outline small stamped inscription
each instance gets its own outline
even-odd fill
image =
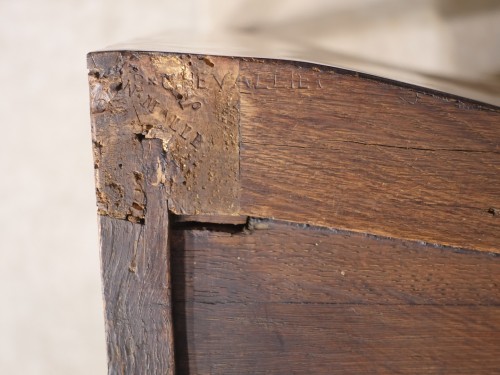
[[[142,219],[142,213],[148,208],[136,209],[144,206],[147,199],[134,197],[133,185],[123,180],[137,175],[137,166],[130,166],[125,154],[140,152],[142,139],[160,140],[163,148],[163,162],[159,162],[154,184],[163,183],[170,195],[169,208],[177,214],[209,214],[213,212],[231,214],[237,211],[239,188],[239,93],[237,81],[239,70],[238,61],[230,58],[194,56],[173,54],[125,52],[116,54],[115,65],[109,64],[109,58],[105,61],[106,67],[91,61],[90,85],[95,144],[99,145],[96,155],[96,169],[101,213],[120,218],[129,218],[133,215],[136,222]],[[109,187],[120,186],[119,190]]]
[[[279,70],[278,69],[268,72],[257,72],[250,75],[241,75],[239,79],[240,86],[242,90],[315,90],[322,89],[323,87],[321,72],[317,72],[311,73],[298,70]]]

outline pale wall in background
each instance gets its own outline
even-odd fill
[[[178,29],[206,31],[226,24],[233,27],[288,28],[287,35],[293,37],[298,23],[318,34],[318,44],[387,64],[402,65],[425,71],[466,75],[470,78],[488,76],[498,79],[500,70],[499,17],[498,7],[482,12],[473,9],[450,16],[449,1],[408,2],[403,7],[400,1],[382,0],[303,1],[237,0],[228,1],[88,0],[0,0],[0,124],[3,136],[0,149],[1,177],[0,253],[3,268],[0,274],[0,374],[86,374],[105,374],[106,366],[92,162],[85,53],[110,44],[168,29]],[[495,2],[482,0],[476,4],[491,4]]]
[[[0,0],[0,122],[3,136],[0,148],[1,172],[0,254],[2,267],[0,274],[0,374],[94,375],[106,373],[106,355],[99,269],[99,259],[88,102],[86,52],[118,41],[170,27],[181,27],[192,20],[193,11],[189,1],[171,2],[148,0],[135,1],[65,0]]]

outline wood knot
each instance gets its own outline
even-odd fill
[[[500,214],[500,209],[496,208],[490,207],[487,212],[494,216],[499,216]]]

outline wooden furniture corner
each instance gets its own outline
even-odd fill
[[[324,65],[282,60],[129,50],[95,52],[88,55],[92,131],[99,219],[109,374],[396,374],[491,374],[500,372],[500,245],[500,112],[498,107],[415,86]]]

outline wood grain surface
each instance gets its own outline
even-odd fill
[[[361,234],[269,221],[252,221],[248,229],[241,232],[225,231],[225,227],[202,229],[181,228],[172,230],[172,269],[176,350],[176,363],[180,374],[330,374],[334,373],[351,374],[492,374],[500,371],[500,358],[496,353],[500,344],[500,257],[493,255]]]
[[[235,82],[238,75],[238,61],[230,58],[127,52],[105,52],[90,54],[88,59],[96,183],[99,214],[137,222],[144,218],[146,207],[146,198],[143,191],[146,184],[165,185],[170,210],[177,214],[237,214],[239,199],[239,93]],[[156,156],[155,172],[149,181],[145,181],[140,171],[141,167],[140,153],[134,152],[143,140],[149,139],[161,142],[162,148]]]
[[[99,214],[109,367],[109,374],[244,374],[417,373],[488,374],[500,372],[497,350],[500,345],[499,293],[500,215],[500,112],[498,108],[412,86],[324,66],[272,60],[129,51],[89,53],[88,59],[96,192]],[[289,223],[259,220],[247,217],[275,219]],[[174,251],[170,267],[170,240]],[[170,274],[174,283],[172,304]]]
[[[250,216],[269,217],[402,238],[495,252],[500,252],[500,218],[496,211],[500,205],[500,113],[498,109],[396,83],[385,82],[334,69],[279,61],[246,61],[240,63],[241,117],[241,213]]]
[[[145,216],[144,223],[136,223],[107,216],[100,216],[100,228],[103,289],[105,305],[105,316],[108,357],[108,374],[164,374],[173,375],[175,371],[173,334],[171,308],[170,258],[168,232],[169,214],[163,186],[153,186],[146,183],[145,195],[149,204]],[[141,170],[148,181],[155,166],[153,156],[162,145],[154,140],[146,140],[141,143],[144,148],[141,159],[143,163]]]

